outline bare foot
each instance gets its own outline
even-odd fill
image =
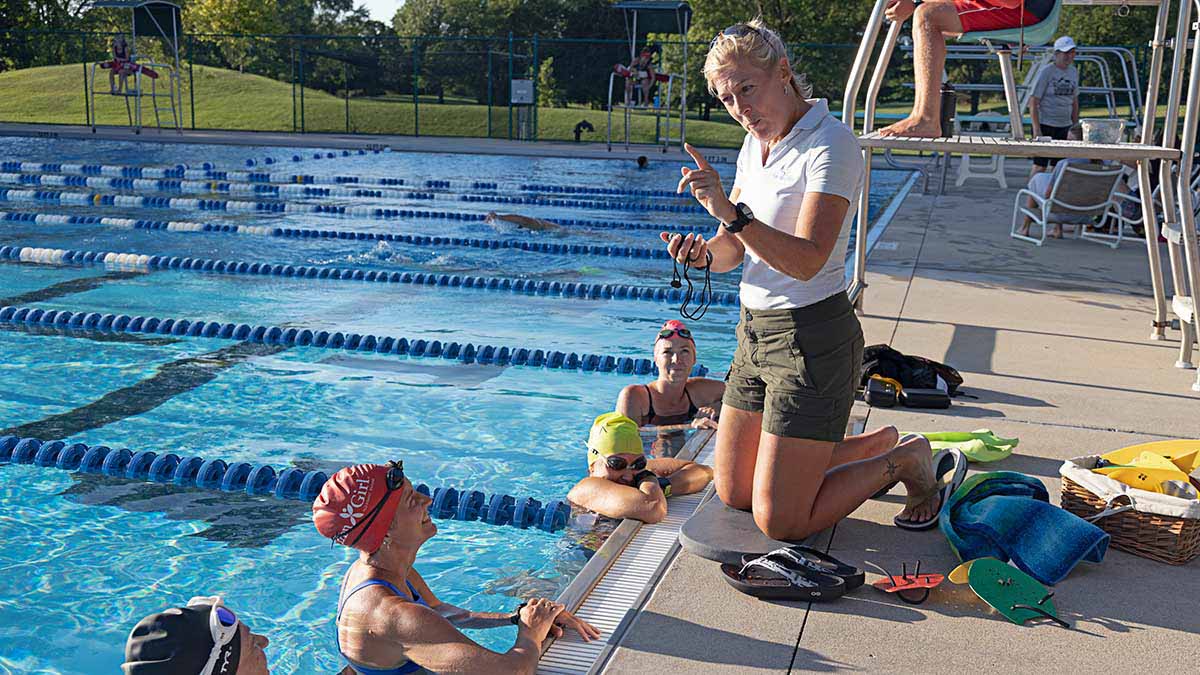
[[[1054,228],[1051,232],[1051,237],[1057,239],[1063,239],[1063,230],[1061,225]]]
[[[896,448],[897,463],[899,467],[898,476],[905,486],[908,495],[905,507],[898,517],[902,520],[917,522],[925,522],[934,516],[941,507],[937,479],[932,460],[932,451],[928,441],[923,437],[908,441]]]
[[[941,136],[941,130],[940,121],[936,119],[927,119],[912,116],[879,130],[879,135],[883,136],[936,138]]]

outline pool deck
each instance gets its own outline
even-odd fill
[[[1021,442],[1012,458],[971,469],[1020,471],[1043,480],[1056,504],[1060,488],[1058,469],[1064,459],[1142,442],[1200,436],[1200,396],[1189,389],[1196,373],[1174,368],[1179,332],[1169,329],[1167,342],[1149,342],[1152,304],[1144,243],[1131,241],[1117,250],[1076,239],[1050,240],[1042,249],[1007,237],[1015,190],[973,181],[942,196],[911,193],[871,256],[863,322],[868,344],[889,343],[901,351],[948,362],[963,372],[966,392],[979,398],[960,398],[946,411],[855,408],[869,430],[889,423],[903,430],[931,431],[988,429]],[[911,606],[868,586],[829,604],[763,602],[738,593],[720,580],[716,563],[679,553],[606,665],[606,672],[751,673],[848,670],[874,672],[1169,672],[1193,669],[1200,650],[1200,559],[1178,568],[1110,549],[1102,565],[1082,564],[1054,589],[1059,612],[1076,628],[1070,632],[1048,624],[1019,627],[990,612],[965,586],[943,585],[922,606]],[[857,565],[867,560],[893,571],[920,558],[923,571],[949,572],[958,562],[939,530],[906,533],[890,523],[903,504],[902,487],[889,496],[868,502],[819,541],[835,555]],[[1010,185],[1023,186],[1027,163],[1010,162]],[[880,576],[866,565],[869,582]]]
[[[687,156],[675,145],[665,154],[661,145],[630,145],[627,151],[623,144],[614,143],[610,152],[604,142],[564,142],[542,141],[535,142],[466,137],[340,134],[209,130],[186,130],[181,133],[146,128],[140,136],[127,127],[101,126],[94,134],[88,126],[15,123],[0,123],[0,136],[17,136],[139,142],[186,143],[249,146],[305,147],[329,149],[369,149],[387,147],[394,151],[499,155],[596,159],[636,160],[637,156],[644,155],[652,162]],[[736,162],[737,149],[707,149],[703,151],[713,161],[723,163]],[[292,163],[280,163],[285,168]]]

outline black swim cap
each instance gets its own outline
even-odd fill
[[[126,643],[123,670],[126,675],[200,675],[207,664],[215,644],[210,627],[210,613],[215,610],[211,604],[199,604],[186,607],[170,609],[147,616],[134,627]],[[235,675],[240,660],[241,640],[239,635],[222,649],[211,671],[213,675]]]

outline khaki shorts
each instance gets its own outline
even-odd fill
[[[738,343],[727,378],[723,405],[763,415],[762,429],[775,436],[837,442],[844,437],[860,375],[864,342],[861,326],[846,295],[839,294],[803,308],[776,310],[749,310],[743,307],[737,330]]]

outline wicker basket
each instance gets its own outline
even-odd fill
[[[1093,522],[1111,536],[1111,546],[1139,556],[1174,565],[1184,564],[1200,555],[1200,519],[1167,516],[1134,509],[1130,509],[1106,516]],[[1103,499],[1069,478],[1062,476],[1061,508],[1085,519],[1095,516],[1110,506]],[[1118,497],[1111,506],[1119,506],[1122,498]]]

